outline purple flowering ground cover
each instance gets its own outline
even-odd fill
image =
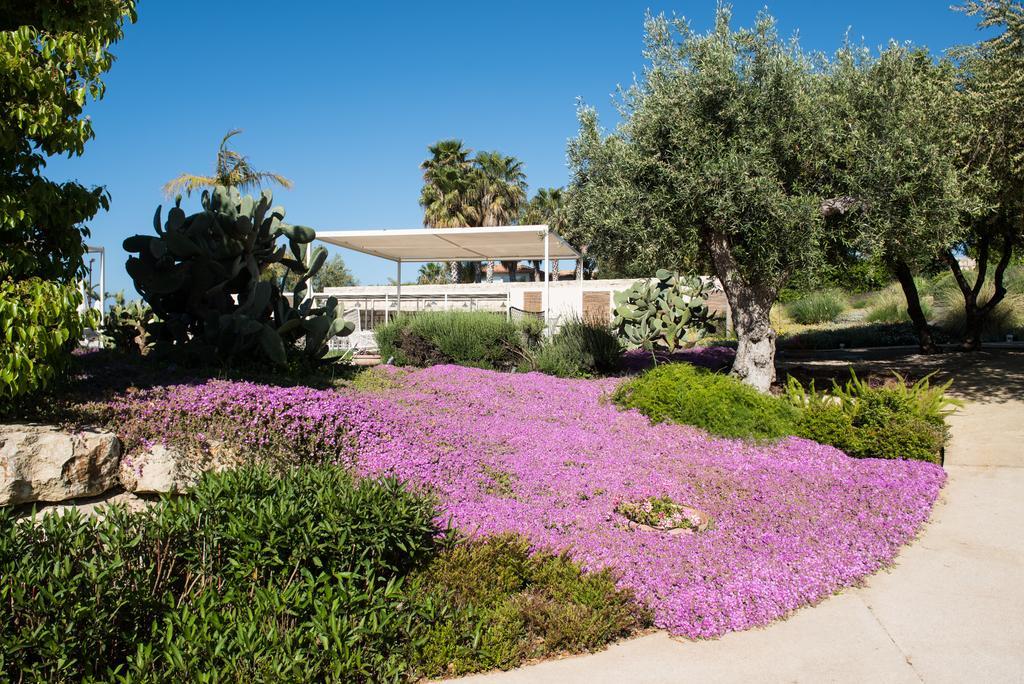
[[[766,624],[825,597],[888,564],[926,520],[946,476],[940,467],[925,462],[852,459],[833,448],[793,437],[768,446],[714,438],[692,427],[651,423],[636,411],[621,412],[607,398],[619,379],[569,380],[538,374],[507,374],[454,366],[437,366],[420,370],[376,368],[374,390],[279,387],[218,380],[129,392],[114,400],[116,419],[131,444],[146,440],[170,440],[202,432],[202,439],[222,439],[260,451],[287,442],[297,460],[348,462],[365,475],[392,474],[435,491],[450,524],[470,534],[520,533],[538,548],[567,552],[589,569],[612,568],[639,599],[654,610],[656,624],[682,636],[707,637]],[[713,530],[677,535],[631,528],[614,510],[618,502],[665,495],[713,516]]]

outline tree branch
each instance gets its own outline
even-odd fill
[[[972,290],[976,299],[982,288],[987,274],[988,260],[990,252],[991,240],[991,234],[987,231],[983,233],[978,259],[978,271],[976,281]]]
[[[981,309],[984,314],[991,312],[1003,299],[1007,292],[1003,281],[1005,272],[1011,259],[1013,250],[1012,229],[1008,227],[1005,231],[1003,237],[1002,253],[994,275],[994,280],[995,290],[993,295],[985,304]]]
[[[958,286],[965,298],[969,298],[972,293],[972,288],[963,273],[958,261],[953,254],[951,250],[946,250],[943,254],[943,258],[947,263],[951,271]]]

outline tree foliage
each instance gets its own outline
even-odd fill
[[[336,254],[325,260],[319,270],[313,276],[310,281],[313,292],[323,292],[324,288],[356,286],[358,282],[340,255]],[[288,268],[280,264],[272,264],[263,271],[260,276],[260,280],[274,280],[283,284],[283,289],[287,290],[293,288],[300,278]]]
[[[0,410],[24,395],[45,388],[65,368],[71,346],[82,337],[83,321],[77,309],[82,300],[74,281],[82,272],[87,230],[82,224],[108,205],[109,197],[103,188],[88,188],[76,182],[56,183],[43,175],[48,155],[79,156],[94,134],[90,119],[82,114],[87,101],[101,99],[104,93],[103,75],[114,63],[109,47],[121,38],[125,21],[135,21],[135,0],[88,0],[72,3],[49,0],[23,2],[0,0],[0,231]]]
[[[215,159],[214,172],[211,176],[186,173],[181,174],[164,185],[164,192],[170,198],[184,190],[188,195],[194,190],[219,187],[235,187],[241,192],[258,189],[265,183],[275,183],[287,189],[293,187],[292,181],[281,175],[273,172],[259,171],[252,166],[247,157],[228,147],[229,140],[243,131],[239,129],[232,129],[222,139]]]
[[[472,150],[465,147],[461,140],[450,139],[440,141],[429,147],[430,157],[421,164],[424,182],[419,202],[424,211],[424,226],[438,228],[496,226],[512,223],[520,214],[526,202],[526,178],[521,161],[496,151],[478,153],[471,158]],[[457,261],[449,264],[451,282],[458,282],[460,270]],[[493,278],[493,262],[487,262],[488,282]],[[508,262],[509,270],[514,274],[517,263]]]
[[[436,262],[431,262],[422,265],[418,271],[417,284],[425,285],[436,284],[444,284],[448,282],[447,274],[443,265]]]
[[[19,397],[46,387],[67,364],[69,346],[81,338],[83,331],[83,320],[75,311],[80,299],[74,288],[34,277],[21,280],[0,280],[0,416],[14,406]]]
[[[569,146],[574,179],[567,216],[594,255],[607,259],[625,273],[648,274],[657,266],[699,271],[711,266],[721,281],[733,309],[740,345],[734,372],[759,389],[766,389],[773,378],[774,339],[768,313],[781,287],[796,270],[807,267],[819,257],[818,240],[822,226],[819,191],[827,139],[821,83],[811,62],[796,43],[780,40],[771,17],[761,13],[752,29],[731,29],[731,9],[720,6],[713,30],[701,36],[693,32],[685,20],[656,17],[647,19],[647,66],[642,80],[623,94],[621,127],[605,136],[592,109],[581,109],[579,135]]]
[[[954,53],[961,65],[961,88],[972,108],[972,129],[959,142],[964,167],[986,175],[990,183],[987,188],[989,203],[985,212],[964,216],[966,230],[941,253],[963,295],[965,319],[964,349],[979,349],[984,323],[1006,295],[1005,275],[1014,253],[1024,239],[1024,119],[1020,116],[1024,108],[1024,6],[1018,0],[975,0],[957,9],[978,17],[980,29],[999,29],[999,33],[975,45],[958,48]],[[971,275],[963,272],[956,257],[957,252],[975,255],[978,267],[971,283]],[[986,278],[992,274],[992,295],[985,298]]]
[[[43,176],[47,156],[65,154],[78,157],[94,134],[91,121],[82,115],[86,102],[104,97],[103,74],[114,64],[110,46],[122,37],[124,22],[136,20],[135,0],[88,0],[72,3],[50,0],[31,2],[0,1],[0,131],[0,278],[39,277],[68,283],[79,273],[87,231],[80,225],[108,206],[109,197],[102,188],[87,188],[76,182],[56,183]]]
[[[838,198],[824,205],[834,231],[849,234],[856,249],[883,264],[902,286],[924,352],[935,350],[913,276],[936,263],[941,253],[963,237],[963,217],[976,216],[985,209],[986,178],[983,167],[965,168],[959,144],[973,135],[974,124],[970,103],[958,89],[956,69],[947,59],[936,62],[926,50],[892,44],[875,57],[868,49],[848,46],[838,52],[831,65],[828,81],[831,105],[835,113],[834,144],[831,148],[831,185]]]

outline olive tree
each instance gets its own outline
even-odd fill
[[[961,89],[970,104],[971,126],[960,139],[964,167],[988,176],[989,203],[985,211],[965,216],[966,230],[957,242],[944,250],[943,255],[964,298],[965,320],[963,347],[967,350],[977,350],[981,344],[981,331],[986,319],[1008,293],[1003,279],[1016,249],[1024,239],[1024,115],[1024,9],[1024,5],[1015,0],[976,0],[957,9],[979,17],[979,29],[998,29],[998,33],[976,45],[959,48],[955,53],[960,59]],[[976,257],[977,268],[971,283],[970,275],[962,270],[956,252],[971,253]],[[984,296],[989,274],[991,278],[991,294]]]
[[[836,126],[830,161],[831,187],[839,196],[824,203],[823,210],[836,230],[850,230],[858,247],[881,262],[900,283],[907,300],[909,314],[924,353],[936,351],[913,275],[938,263],[942,255],[963,236],[963,218],[979,214],[985,207],[984,170],[966,168],[957,142],[969,134],[972,127],[969,103],[957,86],[956,68],[947,60],[936,61],[926,50],[893,44],[876,55],[864,48],[844,47],[831,63],[828,84],[832,109],[841,125]]]
[[[648,274],[658,267],[677,269],[713,269],[729,301],[739,342],[732,373],[764,392],[774,379],[775,334],[769,316],[779,292],[793,273],[817,261],[822,224],[820,186],[829,119],[819,71],[795,41],[782,41],[771,17],[762,12],[751,29],[731,29],[729,7],[719,7],[714,28],[706,34],[695,34],[683,18],[649,17],[646,23],[646,66],[642,78],[622,95],[622,123],[611,135],[602,133],[593,109],[581,109],[579,135],[570,143],[569,156],[573,174],[567,217],[569,238],[588,244],[592,255],[625,273]]]

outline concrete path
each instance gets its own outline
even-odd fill
[[[547,662],[507,672],[472,676],[459,681],[492,683],[611,684],[694,682],[1024,682],[1024,355],[1006,354],[988,357],[947,357],[936,370],[956,373],[954,389],[970,403],[951,419],[953,437],[945,458],[949,480],[923,534],[899,555],[895,568],[871,577],[862,588],[850,589],[764,629],[730,634],[718,640],[694,642],[671,639],[664,631],[616,644],[601,653]]]

